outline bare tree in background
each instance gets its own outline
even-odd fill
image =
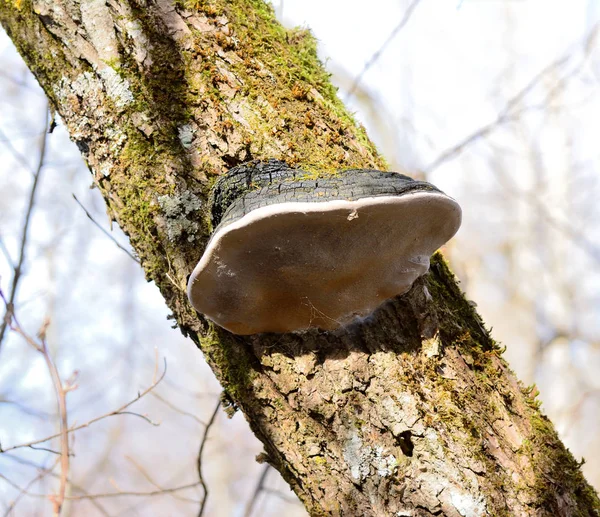
[[[127,233],[147,275],[159,287],[181,330],[199,346],[224,388],[229,412],[239,407],[266,449],[261,459],[276,467],[313,515],[597,515],[599,499],[539,408],[533,390],[522,387],[500,356],[500,351],[439,254],[434,258],[430,273],[416,283],[409,293],[388,303],[362,325],[337,334],[313,333],[235,337],[199,318],[189,307],[185,294],[186,280],[207,240],[206,202],[213,179],[232,166],[253,159],[278,158],[311,170],[327,171],[353,167],[385,168],[383,160],[343,107],[316,56],[314,39],[305,31],[286,31],[276,22],[270,9],[261,0],[207,1],[180,3],[115,0],[111,2],[16,1],[0,3],[0,21],[45,91],[84,156],[113,218]],[[181,209],[164,213],[157,198],[167,196]]]

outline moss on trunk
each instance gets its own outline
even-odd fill
[[[598,516],[599,500],[532,397],[516,380],[476,312],[463,296],[442,257],[435,256],[430,273],[418,281],[409,293],[386,304],[365,322],[331,334],[315,331],[295,334],[237,337],[215,327],[193,312],[185,296],[186,279],[200,256],[210,230],[207,198],[215,179],[232,166],[251,160],[280,159],[318,176],[349,168],[386,169],[385,162],[339,100],[316,54],[316,42],[307,30],[286,30],[275,20],[272,9],[261,0],[154,1],[138,0],[0,0],[0,20],[70,131],[105,198],[109,214],[127,232],[148,276],[159,287],[182,330],[197,343],[234,404],[243,410],[252,429],[265,445],[266,457],[283,475],[313,515]]]

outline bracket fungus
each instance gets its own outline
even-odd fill
[[[386,300],[407,292],[415,280],[427,272],[431,254],[450,239],[458,230],[461,220],[461,210],[457,202],[429,183],[414,180],[401,174],[371,170],[350,170],[323,178],[309,179],[307,173],[274,159],[266,163],[254,162],[233,168],[218,180],[212,192],[211,215],[214,231],[202,257],[189,278],[188,296],[195,309],[228,331],[242,335],[264,332],[286,332],[316,328],[332,330],[369,315]]]

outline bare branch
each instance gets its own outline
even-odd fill
[[[15,483],[7,477],[1,473],[0,474],[0,479],[2,479],[8,484],[12,487],[17,490],[21,493],[25,493],[29,495],[29,492]],[[46,497],[47,496],[39,494],[41,495],[40,496]]]
[[[584,251],[595,261],[600,265],[600,249],[593,242],[589,240],[586,234],[574,226],[567,223],[556,218],[551,212],[534,194],[531,194],[525,199],[534,206],[543,217],[550,225],[564,234],[572,240],[574,244]],[[517,192],[523,196],[527,196],[527,193]]]
[[[525,111],[544,106],[518,107],[524,99],[550,72],[562,67],[571,61],[573,53],[570,49],[566,54],[548,65],[529,81],[527,85],[508,101],[494,120],[476,130],[462,140],[441,153],[436,159],[424,168],[423,172],[428,173],[437,168],[443,163],[452,159],[459,155],[472,143],[487,136],[505,123],[515,120]],[[582,44],[585,50],[583,61],[569,73],[567,77],[574,75],[584,64],[589,52],[589,42],[594,39],[599,29],[600,24],[597,24],[586,37]],[[546,100],[552,98],[557,88],[563,85],[565,77],[546,95]]]
[[[270,464],[265,464],[257,485],[251,498],[247,503],[245,512],[244,517],[251,517],[253,510],[259,495],[263,491],[264,487],[264,483],[270,468]]]
[[[10,315],[14,308],[14,303],[25,257],[25,251],[27,243],[29,226],[35,202],[35,198],[40,177],[46,155],[47,145],[48,133],[44,131],[44,136],[41,142],[38,165],[35,172],[28,203],[24,219],[19,256],[18,260],[14,269],[12,284],[8,302],[6,305],[6,311],[4,319],[0,326],[0,351]],[[48,109],[46,106],[46,114],[44,128],[48,126]]]
[[[55,517],[60,515],[65,496],[70,466],[69,455],[68,422],[66,399],[67,390],[63,385],[57,368],[49,352],[45,338],[41,338],[41,342],[43,349],[43,356],[46,362],[47,367],[51,375],[52,381],[54,387],[60,418],[60,446],[61,454],[60,458],[61,466],[61,475],[58,495],[53,500]]]
[[[20,464],[32,467],[38,470],[45,470],[45,467],[29,460],[15,456],[10,453],[5,453],[2,458],[7,458]],[[108,513],[100,503],[93,499],[90,499],[90,503],[105,517],[109,517]],[[87,495],[89,493],[84,488],[70,480],[68,481],[72,489]],[[48,475],[54,478],[60,478],[60,475],[50,471]],[[24,493],[29,496],[40,497],[42,494],[31,494],[28,492]]]
[[[359,85],[362,78],[366,73],[377,61],[381,56],[387,47],[394,39],[405,25],[407,24],[411,17],[420,0],[414,0],[407,9],[403,17],[381,46],[369,59],[365,64],[363,68],[354,81],[348,93],[347,100],[351,98],[354,94]]]
[[[122,497],[126,496],[143,497],[163,495],[175,492],[198,487],[201,483],[198,481],[193,483],[171,488],[162,488],[158,490],[144,492],[142,491],[122,491],[111,493],[89,494],[78,496],[66,496],[65,499],[71,501],[92,500],[106,498]],[[18,485],[4,475],[0,473],[0,478],[5,480],[10,485],[17,490],[31,497],[44,498],[48,498],[47,494],[34,493],[30,492],[25,488]]]
[[[52,380],[53,387],[54,387],[60,420],[60,453],[61,473],[58,494],[52,497],[54,517],[58,517],[60,515],[65,496],[68,479],[70,463],[69,458],[68,421],[66,399],[66,395],[69,390],[69,385],[63,386],[58,370],[48,349],[45,337],[47,328],[49,324],[48,320],[44,321],[39,333],[39,342],[35,340],[24,331],[18,322],[14,314],[9,313],[11,310],[1,290],[0,291],[0,296],[6,304],[8,319],[7,323],[11,329],[20,335],[37,351],[43,355],[45,361]]]
[[[30,346],[43,355],[53,383],[60,417],[60,433],[40,441],[31,442],[24,445],[35,450],[34,444],[60,436],[60,453],[61,473],[58,494],[49,497],[53,504],[53,516],[59,517],[65,500],[70,468],[69,455],[69,445],[68,434],[82,427],[89,425],[105,417],[120,414],[131,414],[142,418],[153,425],[157,425],[146,416],[126,410],[134,401],[138,400],[156,386],[166,373],[166,359],[163,373],[160,378],[156,379],[156,369],[151,386],[143,392],[133,401],[110,413],[91,420],[83,426],[69,429],[66,402],[66,394],[76,387],[74,376],[63,385],[57,368],[49,352],[45,337],[49,322],[45,320],[38,334],[39,341],[37,341],[23,330],[14,313],[9,311],[8,301],[0,289],[0,297],[4,302],[7,308],[6,324],[13,331],[21,335]],[[29,485],[19,491],[20,497],[28,492]],[[0,453],[20,447],[14,446],[7,449],[0,448]],[[44,448],[47,452],[55,452]]]
[[[142,491],[122,491],[111,493],[90,494],[79,496],[69,496],[65,499],[72,501],[90,499],[90,500],[106,498],[110,498],[128,496],[140,497],[159,496],[197,487],[201,484],[198,482],[192,483],[176,487],[168,488],[162,488],[157,490],[144,492]]]
[[[160,425],[160,422],[155,422],[152,420],[146,415],[145,415],[131,411],[120,411],[119,414],[124,415],[126,414],[134,416],[141,418],[151,425],[156,427]]]
[[[208,489],[202,474],[202,461],[203,453],[209,432],[216,419],[217,414],[221,404],[220,398],[206,426],[201,442],[198,455],[197,464],[199,482],[202,487],[204,492],[203,497],[199,511],[198,517],[202,517],[203,515],[208,497]]]
[[[87,216],[92,222],[95,226],[99,228],[106,236],[114,242],[117,247],[123,251],[133,260],[140,265],[140,260],[118,242],[113,235],[112,235],[95,220],[91,214],[85,207],[78,199],[75,194],[71,194],[77,203],[84,211]]]
[[[3,240],[0,235],[0,250],[4,255],[10,267],[14,269],[16,265],[10,255],[10,253]]]
[[[48,452],[55,455],[59,455],[62,453],[45,447],[40,447],[30,446],[30,448],[37,451],[41,451]]]
[[[50,413],[40,410],[32,409],[28,407],[22,402],[15,400],[13,400],[0,396],[0,404],[10,405],[18,410],[23,413],[40,419],[46,419],[51,418],[52,415]]]
[[[8,507],[3,517],[8,517],[14,510],[16,506],[22,497],[28,494],[28,490],[36,483],[52,472],[56,465],[56,463],[49,468],[40,468],[37,476],[35,476],[24,488],[20,489],[18,494]]]
[[[114,416],[124,414],[132,414],[136,416],[144,418],[154,425],[158,425],[142,415],[126,411],[127,408],[142,398],[154,389],[162,381],[166,374],[167,368],[166,357],[164,360],[164,368],[161,376],[146,389],[138,394],[135,398],[113,411],[104,414],[87,421],[86,423],[69,428],[67,433],[72,433],[81,429],[86,428],[99,421]],[[30,447],[50,440],[59,437],[61,433],[59,433],[25,443],[14,445],[7,448],[2,448],[0,445],[0,453],[2,453],[21,448]]]
[[[151,395],[166,405],[170,408],[177,413],[191,418],[201,425],[205,426],[208,425],[194,414],[190,412],[184,410],[174,404],[160,395],[156,392],[152,392]]]
[[[35,177],[35,171],[32,170],[31,166],[28,162],[26,158],[12,145],[12,139],[9,137],[0,129],[0,141],[2,141],[16,160]],[[47,121],[46,126],[44,130],[44,134],[46,134]]]
[[[163,490],[163,487],[156,483],[148,472],[137,462],[133,458],[129,456],[125,456],[136,468],[148,482],[158,489]],[[194,499],[177,495],[176,491],[168,493],[175,499],[191,503],[197,504],[200,502],[196,499]]]

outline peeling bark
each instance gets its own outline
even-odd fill
[[[365,321],[332,333],[312,331],[299,334],[235,336],[215,327],[193,312],[185,297],[186,279],[200,256],[210,230],[207,198],[215,178],[234,165],[250,160],[281,159],[319,176],[346,168],[386,169],[385,162],[339,101],[316,55],[314,39],[306,31],[282,29],[262,0],[201,0],[172,3],[167,0],[0,0],[0,21],[49,97],[89,165],[95,184],[106,198],[108,214],[127,232],[148,277],[158,285],[182,330],[197,343],[222,384],[231,404],[241,409],[266,449],[262,459],[276,466],[313,515],[378,516],[597,516],[600,512],[598,497],[582,476],[577,463],[559,439],[529,390],[519,384],[476,312],[465,299],[442,257],[434,256],[430,273],[416,282],[410,292],[384,305]]]

